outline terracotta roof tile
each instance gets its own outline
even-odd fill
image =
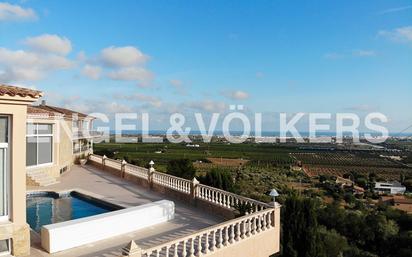
[[[30,106],[30,108],[28,108],[28,114],[36,114],[43,115],[41,114],[48,115],[49,117],[62,116],[63,116],[67,118],[72,118],[76,116],[77,114],[77,118],[82,119],[87,117],[91,117],[88,115],[64,108],[41,104],[42,105],[34,106]]]
[[[0,85],[0,96],[6,95],[13,96],[11,97],[16,96],[26,97],[28,96],[32,98],[38,98],[42,96],[42,92],[37,90],[33,90],[31,89],[18,87],[1,84]]]

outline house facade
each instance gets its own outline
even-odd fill
[[[375,185],[374,190],[376,193],[383,194],[404,194],[406,190],[406,187],[402,186],[402,184],[396,181],[392,182],[376,182]]]
[[[29,105],[38,100],[42,95],[41,91],[19,88],[10,86],[0,85],[0,254],[11,254],[15,256],[24,256],[29,254],[30,250],[30,229],[26,222],[26,135],[27,109]]]
[[[30,229],[26,222],[26,184],[40,186],[54,184],[62,173],[70,169],[78,156],[92,154],[93,137],[89,131],[92,126],[93,118],[84,114],[61,108],[47,105],[43,102],[39,105],[33,105],[43,94],[39,91],[0,84],[0,91],[0,254],[11,254],[15,256],[25,256],[29,254],[30,248]]]
[[[56,183],[59,176],[70,169],[77,159],[87,155],[93,152],[93,138],[96,134],[91,131],[94,118],[84,114],[63,108],[48,105],[43,100],[40,105],[33,105],[28,107],[27,116],[26,144],[27,144],[26,158],[27,174],[27,184],[35,186],[44,186]]]

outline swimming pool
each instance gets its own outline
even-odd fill
[[[40,232],[42,226],[45,225],[92,216],[121,209],[121,207],[103,201],[74,191],[59,194],[54,192],[32,192],[27,194],[26,203],[27,222],[34,231]]]

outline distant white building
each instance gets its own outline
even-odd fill
[[[375,184],[374,191],[378,193],[385,194],[404,194],[406,190],[406,187],[402,186],[402,184],[396,181],[392,182],[376,182]]]

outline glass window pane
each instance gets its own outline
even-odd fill
[[[11,252],[10,251],[9,246],[9,241],[8,239],[6,240],[0,240],[0,254],[7,253]]]
[[[27,123],[26,128],[26,135],[31,135],[36,134],[36,124],[31,123]]]
[[[8,128],[7,124],[8,120],[6,117],[0,117],[0,143],[7,143],[8,141]]]
[[[35,137],[27,137],[26,140],[26,166],[38,165],[37,164],[37,138]]]
[[[3,216],[7,214],[6,211],[5,201],[6,197],[6,190],[4,186],[5,185],[6,175],[6,149],[4,148],[0,148],[0,216]]]
[[[50,124],[38,124],[38,134],[52,134],[52,125]]]
[[[52,137],[39,137],[38,140],[38,164],[51,163],[52,161]]]

